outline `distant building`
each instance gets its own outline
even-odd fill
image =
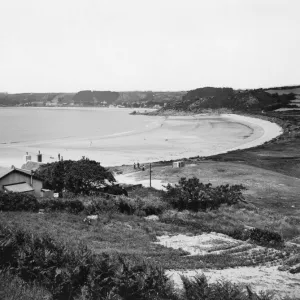
[[[38,178],[34,175],[34,172],[22,169],[17,168],[13,167],[10,169],[6,169],[0,173],[0,191],[9,192],[28,193],[33,194],[38,197],[43,196],[41,191],[43,187],[43,181]]]
[[[21,169],[27,171],[25,170],[30,171],[35,171],[41,166],[45,164],[43,163],[32,161],[27,161],[26,163],[22,165]]]
[[[181,168],[185,166],[185,162],[181,161],[176,161],[178,162],[173,162],[173,163],[172,167],[175,168]]]

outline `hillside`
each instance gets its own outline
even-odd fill
[[[98,91],[85,90],[75,93],[24,93],[18,94],[0,93],[0,106],[14,106],[18,105],[25,106],[23,105],[38,106],[57,106],[66,105],[89,106],[106,106],[110,105],[137,106],[142,105],[151,107],[157,104],[162,105],[165,103],[177,101],[181,100],[186,93],[185,91],[173,92],[168,91],[166,92],[138,91],[119,92],[109,91]]]
[[[50,101],[58,95],[60,94],[58,93],[24,93],[14,94],[4,93],[0,93],[0,106],[5,106],[26,105],[42,105],[48,101]]]
[[[283,107],[288,106],[292,100],[296,99],[295,95],[291,93],[286,94],[270,93],[263,89],[249,90],[234,90],[231,88],[223,88],[205,87],[189,91],[186,95],[183,96],[181,100],[169,103],[165,106],[164,110],[188,111],[193,112],[200,112],[205,109],[214,109],[227,108],[232,110],[247,111],[251,111],[272,110]]]

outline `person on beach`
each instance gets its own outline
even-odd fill
[[[142,171],[145,171],[145,165],[142,165]]]
[[[140,169],[140,165],[138,161],[137,166],[137,168]]]
[[[134,163],[133,168],[136,169],[136,165],[134,161]]]

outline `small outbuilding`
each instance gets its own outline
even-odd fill
[[[175,163],[174,161],[172,167],[175,168],[181,168],[185,166],[185,162],[181,161],[176,161]]]
[[[48,198],[53,198],[54,196],[54,192],[52,190],[46,189],[41,189],[41,197]]]

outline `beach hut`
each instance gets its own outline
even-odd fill
[[[181,168],[185,166],[185,163],[182,161],[176,161],[178,162],[173,162],[173,168]]]

